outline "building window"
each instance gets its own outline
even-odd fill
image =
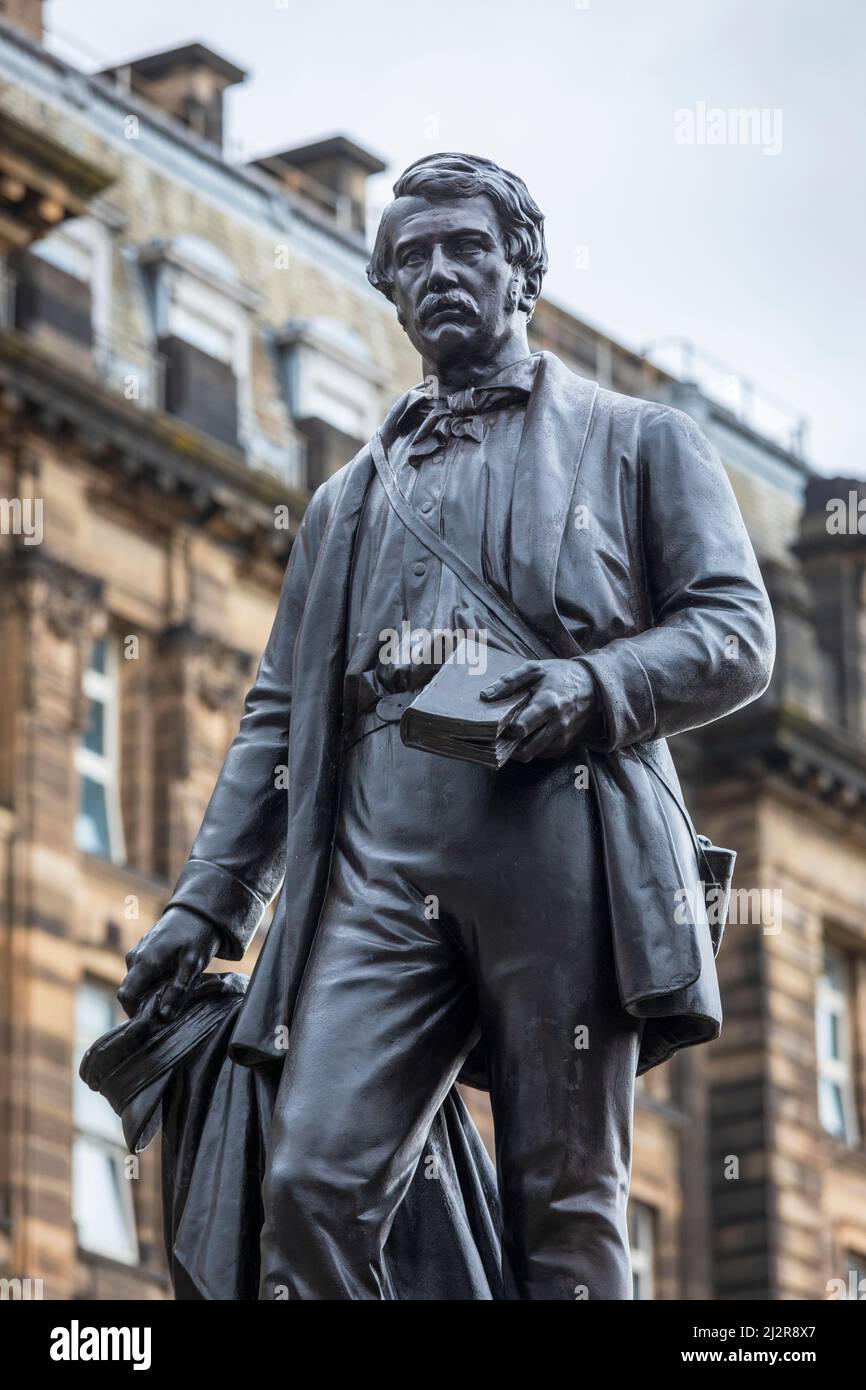
[[[31,334],[45,329],[90,350],[93,336],[90,271],[71,270],[64,264],[40,254],[38,248],[21,254],[10,263],[15,279],[15,327]]]
[[[247,449],[256,429],[251,380],[252,320],[261,298],[242,283],[230,259],[220,249],[195,235],[183,235],[166,242],[155,242],[141,251],[142,262],[150,289],[155,337],[164,363],[164,409],[195,428],[232,447]]]
[[[76,1002],[74,1065],[73,1210],[78,1242],[82,1249],[130,1264],[137,1263],[139,1257],[131,1179],[126,1172],[127,1152],[120,1119],[101,1095],[91,1090],[79,1077],[78,1071],[83,1054],[94,1040],[122,1020],[123,1016],[111,986],[86,980],[79,988]]]
[[[632,1269],[633,1295],[634,1300],[648,1301],[654,1299],[655,1223],[654,1209],[647,1204],[633,1200],[629,1203],[628,1214],[628,1222]]]
[[[111,252],[106,228],[93,217],[72,219],[36,242],[28,249],[9,258],[13,288],[15,326],[58,350],[67,351],[70,342],[87,351],[85,360],[91,362],[91,353],[102,347],[108,335],[111,315]]]
[[[174,336],[160,339],[159,348],[165,362],[164,400],[166,410],[192,426],[233,447],[238,445],[237,382],[230,363],[200,348],[187,339]]]
[[[859,1134],[854,1087],[854,1046],[851,1004],[853,980],[852,963],[848,954],[836,947],[827,945],[825,949],[822,973],[817,988],[816,1029],[820,1121],[824,1128],[834,1136],[850,1144],[856,1143]]]
[[[378,422],[380,375],[368,347],[360,335],[341,322],[323,316],[290,320],[278,337],[287,398],[295,425],[306,442],[306,486],[313,490],[351,458],[374,431]]]
[[[75,755],[80,787],[79,811],[75,827],[76,843],[80,849],[116,862],[123,862],[125,857],[119,790],[118,677],[116,648],[105,639],[93,642],[83,680],[83,691],[87,709],[85,733]]]

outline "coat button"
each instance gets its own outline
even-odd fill
[[[426,564],[423,562],[416,562],[413,567],[413,574],[418,577],[423,577],[426,571]]]
[[[423,514],[427,514],[432,510],[433,504],[431,500],[426,500],[421,506],[420,510]]]

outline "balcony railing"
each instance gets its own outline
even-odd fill
[[[673,337],[655,341],[645,348],[642,355],[655,366],[684,382],[694,383],[707,398],[730,411],[740,422],[779,445],[800,459],[804,458],[807,441],[808,419],[787,402],[744,376],[731,366],[715,358],[685,338]]]

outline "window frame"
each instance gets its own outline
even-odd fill
[[[260,303],[260,295],[244,286],[229,257],[207,240],[194,236],[180,236],[168,245],[156,241],[141,251],[141,264],[149,271],[154,339],[157,345],[175,338],[229,368],[233,377],[236,392],[237,440],[232,446],[248,457],[252,454],[258,431],[252,380],[255,328],[253,315]]]
[[[79,1088],[89,1090],[78,1074],[79,1059],[95,1039],[83,1036],[79,1028],[78,1004],[83,991],[90,990],[107,1000],[113,1023],[121,1022],[125,1016],[115,997],[113,983],[86,974],[79,980],[75,997],[76,1009],[74,1038],[73,1115],[71,1150],[72,1177],[71,1192],[71,1211],[78,1247],[87,1254],[132,1267],[141,1265],[141,1249],[132,1183],[126,1179],[123,1169],[129,1155],[119,1118],[116,1125],[117,1138],[113,1139],[98,1129],[89,1127],[77,1111],[75,1101]],[[102,1153],[118,1171],[117,1185],[125,1231],[130,1239],[126,1253],[116,1247],[109,1248],[90,1243],[83,1233],[76,1202],[76,1173],[77,1155],[83,1145]]]
[[[94,347],[108,339],[111,326],[111,250],[106,226],[95,216],[82,216],[65,222],[45,237],[33,243],[29,249],[32,254],[89,287],[91,303],[91,324]]]
[[[632,1199],[629,1204],[629,1238],[633,1287],[636,1292],[639,1281],[643,1280],[649,1292],[636,1301],[654,1301],[656,1286],[656,1209],[650,1204],[638,1199]]]
[[[91,644],[82,678],[82,693],[86,702],[93,701],[102,706],[105,752],[99,753],[84,746],[83,734],[75,750],[75,766],[79,781],[79,790],[85,777],[101,786],[105,796],[109,862],[121,864],[127,862],[120,792],[120,697],[119,658],[116,644],[109,633]],[[92,665],[94,647],[98,641],[103,641],[105,653],[105,671],[100,671]],[[82,852],[104,857],[99,851],[89,848],[80,841],[78,828],[81,810],[76,813],[76,845]]]
[[[855,975],[853,954],[834,942],[825,942],[820,973],[816,982],[815,1024],[816,1028],[816,1063],[818,1094],[818,1118],[822,1129],[838,1141],[852,1147],[860,1142],[861,1130],[856,1091],[856,1044],[854,1024]],[[822,1097],[825,1086],[838,1088],[842,1114],[842,1133],[825,1125]],[[824,1051],[823,1038],[828,1030],[821,1027],[824,1018],[836,1020],[841,1056],[829,1056]],[[827,962],[834,959],[839,964],[843,984],[839,987],[831,984]]]

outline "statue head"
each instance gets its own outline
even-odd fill
[[[372,284],[394,303],[400,323],[427,365],[441,375],[463,362],[479,365],[493,361],[510,339],[524,337],[548,266],[543,226],[544,218],[521,179],[488,159],[457,153],[437,153],[410,164],[394,185],[394,199],[383,212],[367,273]]]

